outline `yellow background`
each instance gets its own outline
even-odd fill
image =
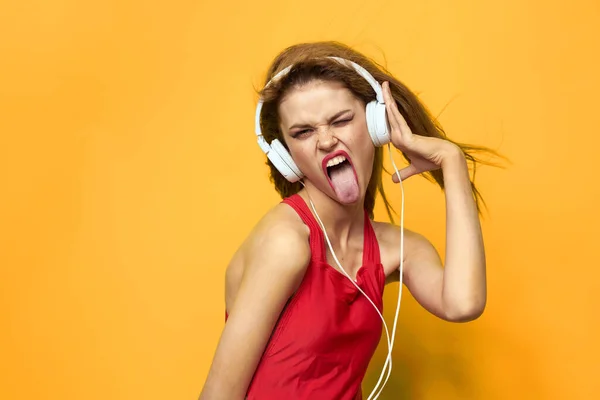
[[[452,138],[496,148],[513,161],[509,169],[482,168],[476,178],[490,209],[483,222],[488,259],[489,303],[483,318],[470,324],[452,325],[426,314],[405,291],[395,351],[393,377],[384,393],[388,399],[590,399],[598,397],[600,277],[598,266],[598,185],[600,4],[595,0],[521,2],[439,1],[261,1],[248,2],[168,1],[4,1],[0,13],[0,399],[195,399],[200,391],[224,321],[223,274],[229,257],[262,214],[278,201],[253,134],[255,94],[270,60],[284,47],[300,41],[331,39],[346,42],[383,63],[416,91],[441,121]],[[442,253],[444,246],[444,194],[417,176],[406,182],[406,225],[428,236]],[[385,317],[392,322],[398,285],[387,288]],[[365,392],[369,392],[383,364],[379,351],[366,380]],[[389,183],[388,193],[398,209],[400,190]],[[377,217],[386,219],[381,206]]]

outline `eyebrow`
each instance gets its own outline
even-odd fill
[[[328,123],[330,123],[334,120],[346,113],[353,111],[349,109],[345,109],[337,113],[330,118],[328,119]],[[313,127],[309,124],[305,124],[299,123],[293,125],[288,128],[288,132],[289,131],[295,128],[308,128]]]

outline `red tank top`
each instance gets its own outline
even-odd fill
[[[302,282],[294,295],[290,298],[279,319],[253,377],[247,393],[247,400],[283,399],[288,400],[322,399],[357,400],[362,398],[361,383],[381,336],[382,324],[380,318],[371,304],[343,273],[333,268],[326,260],[326,244],[320,227],[302,198],[298,194],[282,200],[295,210],[310,230],[311,259]],[[368,216],[365,210],[364,241],[362,265],[356,276],[356,282],[382,312],[385,275],[380,259],[379,246]]]

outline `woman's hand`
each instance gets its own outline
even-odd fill
[[[406,121],[399,111],[396,103],[391,94],[388,81],[385,81],[382,86],[390,131],[391,141],[394,146],[405,154],[410,161],[409,166],[399,170],[401,179],[404,180],[414,175],[430,171],[436,170],[443,167],[443,162],[448,158],[464,157],[462,151],[458,146],[447,140],[413,134]],[[391,179],[398,184],[399,180],[395,173]]]

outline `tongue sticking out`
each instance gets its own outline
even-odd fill
[[[346,161],[338,166],[333,167],[329,169],[329,173],[330,183],[339,201],[346,203],[350,203],[356,201],[359,197],[359,188],[353,168],[349,162]]]

